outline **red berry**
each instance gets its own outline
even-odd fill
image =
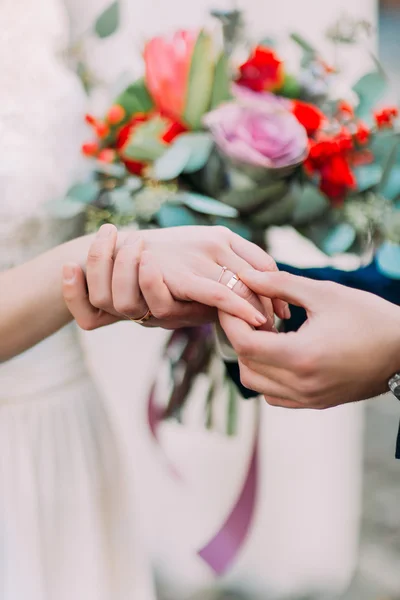
[[[115,162],[114,161],[116,157],[116,153],[113,149],[107,148],[106,148],[102,150],[101,151],[98,156],[98,160],[102,162],[109,163]]]
[[[97,120],[93,115],[87,114],[85,116],[85,120],[89,125],[94,126],[97,124]]]
[[[108,136],[110,132],[109,128],[105,123],[99,122],[98,124],[97,122],[95,129],[96,129],[96,133],[99,138],[103,139]]]
[[[96,156],[99,150],[99,145],[95,142],[88,142],[83,144],[81,149],[83,154],[86,156]]]
[[[124,108],[120,105],[113,105],[109,110],[107,114],[107,120],[109,124],[114,125],[119,124],[125,117],[126,113]]]

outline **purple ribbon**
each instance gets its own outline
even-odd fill
[[[259,430],[257,426],[252,454],[245,480],[243,486],[236,503],[221,528],[209,542],[197,554],[207,563],[217,576],[222,576],[230,567],[242,547],[249,532],[255,510],[258,481]]]
[[[259,430],[259,425],[257,424],[252,452],[246,476],[238,498],[226,520],[219,530],[207,544],[197,553],[209,566],[217,576],[222,576],[231,566],[242,547],[249,532],[253,518],[255,510],[258,481]],[[165,412],[155,404],[155,385],[149,394],[148,409],[148,422],[150,430],[154,439],[162,451],[158,433],[158,428]],[[175,478],[182,479],[180,474],[164,453],[168,467]]]

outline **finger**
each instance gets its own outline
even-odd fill
[[[90,303],[88,296],[85,276],[82,270],[78,265],[72,264],[66,264],[63,269],[63,277],[62,288],[64,299],[68,309],[80,327],[85,330],[91,330],[117,322],[118,318],[92,306]]]
[[[256,309],[246,300],[235,294],[232,290],[218,282],[195,275],[190,275],[185,278],[181,285],[182,294],[187,298],[208,306],[214,307],[243,319],[255,327],[259,327],[265,324],[267,320],[265,316]]]
[[[241,382],[246,388],[257,392],[261,394],[295,402],[292,392],[285,386],[276,382],[249,368],[240,361],[239,362]]]
[[[266,317],[267,321],[261,328],[269,330],[274,327],[274,314],[271,301],[269,299],[263,298],[264,302],[260,301],[259,297],[245,284],[239,279],[235,284],[231,291],[248,301],[257,311]],[[229,269],[223,270],[219,265],[215,265],[215,274],[212,279],[216,281],[222,285],[227,286],[232,281],[232,277],[240,270],[240,263],[245,261],[243,261],[233,253],[229,253],[233,256],[225,262],[229,265]],[[249,265],[245,263],[248,269]]]
[[[270,255],[257,245],[248,241],[235,233],[232,238],[231,245],[232,250],[258,271],[265,272],[275,272],[279,270],[274,259]],[[276,298],[273,303],[276,314],[282,319],[286,319],[290,318],[290,310],[288,304],[283,300]],[[239,274],[241,277],[241,272]]]
[[[172,327],[192,325],[207,323],[215,321],[216,317],[215,309],[195,302],[181,302],[174,299],[163,279],[162,273],[152,255],[150,251],[143,251],[142,254],[139,267],[139,285],[146,303],[152,314],[159,322],[158,326],[165,327]],[[147,323],[152,326],[152,319]]]
[[[281,368],[286,368],[289,370],[292,363],[296,356],[294,338],[298,334],[277,334],[272,332],[260,331],[255,331],[243,320],[219,311],[219,319],[222,327],[236,353],[241,357],[253,360]]]
[[[112,300],[111,283],[113,267],[113,257],[118,235],[116,227],[110,224],[106,224],[101,227],[90,247],[87,260],[87,269],[86,276],[89,293],[89,299],[92,306],[106,310],[112,308]]]
[[[290,409],[303,409],[308,408],[302,404],[281,398],[276,397],[272,396],[264,395],[265,400],[270,406],[283,408]]]
[[[143,240],[136,234],[128,236],[115,257],[111,284],[113,305],[116,311],[122,315],[135,319],[139,319],[147,313],[148,307],[141,293],[139,285],[139,266],[141,255],[143,248]]]
[[[271,298],[282,298],[295,305],[311,310],[315,307],[321,294],[321,282],[317,282],[308,278],[296,276],[285,272],[265,273],[250,270],[241,274],[242,279],[252,290],[261,295],[265,295]]]

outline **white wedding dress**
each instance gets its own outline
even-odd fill
[[[0,365],[0,600],[151,600],[154,596],[142,542],[138,539],[134,508],[115,437],[99,393],[88,376],[74,327],[70,326],[18,357]],[[4,270],[22,262],[73,235],[76,224],[51,220],[46,214],[45,203],[62,195],[75,176],[82,132],[81,126],[86,100],[78,79],[62,64],[61,56],[68,39],[68,21],[59,0],[42,0],[38,4],[28,0],[2,0],[0,7],[0,81],[1,93],[0,116],[0,269]]]

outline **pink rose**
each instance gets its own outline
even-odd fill
[[[263,94],[256,99],[254,93],[238,94],[239,98],[235,101],[224,104],[204,117],[204,124],[211,132],[215,142],[220,151],[233,161],[267,169],[278,169],[297,165],[303,162],[308,154],[308,139],[306,130],[298,121],[286,106],[285,102],[273,95]]]

